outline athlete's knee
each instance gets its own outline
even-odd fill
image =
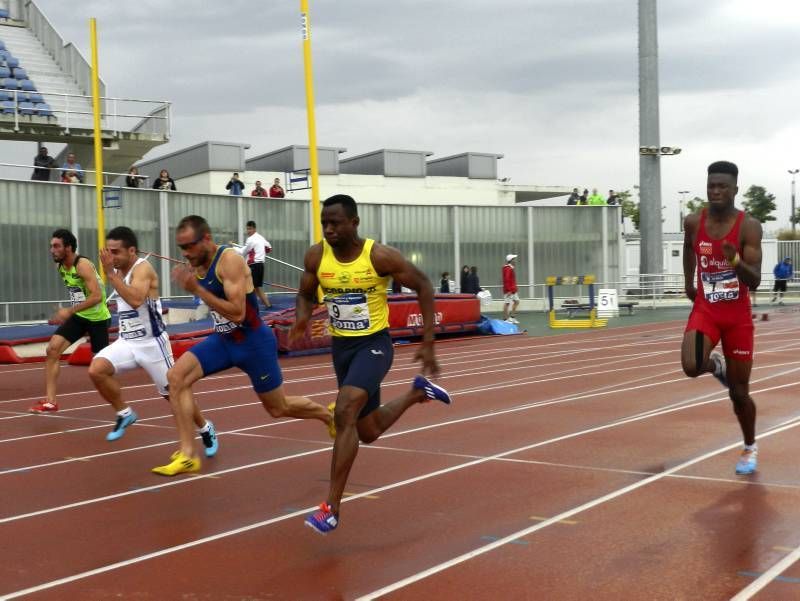
[[[113,370],[109,369],[110,365],[104,360],[96,358],[90,364],[88,372],[89,377],[94,381],[102,380],[104,378],[113,375]]]
[[[682,360],[682,366],[683,370],[686,376],[693,378],[697,377],[703,373],[698,367],[695,361],[690,361]]]
[[[272,418],[278,418],[287,416],[289,411],[285,399],[278,402],[262,403],[269,414]]]
[[[51,340],[48,344],[46,350],[46,356],[48,360],[59,360],[63,352],[60,344],[55,343]]]
[[[176,366],[174,366],[167,371],[168,390],[172,393],[181,389],[184,387],[185,378],[186,374]]]
[[[751,402],[752,400],[749,394],[749,385],[743,384],[731,383],[729,390],[729,396],[735,407],[743,406]]]

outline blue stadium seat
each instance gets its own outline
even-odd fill
[[[4,43],[1,39],[0,41],[0,50],[5,50],[6,48]]]
[[[26,91],[35,92],[36,90],[35,84],[31,80],[27,79],[25,79],[20,81],[21,89]]]
[[[16,99],[18,103],[25,102],[30,102],[30,97],[28,93],[24,92],[17,92],[17,94]]]
[[[17,68],[19,65],[19,59],[16,58],[9,54],[8,53],[5,59],[7,66],[11,67],[12,68]]]
[[[13,90],[17,90],[21,87],[19,83],[16,79],[10,78],[6,78],[2,80],[2,86],[6,89]]]
[[[14,102],[9,100],[0,102],[0,109],[3,114],[14,114],[16,108]]]
[[[0,90],[0,102],[3,101],[10,100],[14,99],[11,93],[5,90]]]
[[[0,9],[0,19],[9,19],[10,15],[9,11],[8,10],[3,8],[4,9]]]
[[[43,97],[40,93],[36,92],[29,94],[30,100],[32,102],[36,104],[37,103],[44,103],[45,101]]]
[[[11,71],[8,67],[2,66],[0,66],[0,78],[7,78],[11,77]]]
[[[47,103],[39,103],[34,105],[35,110],[36,110],[39,116],[45,116],[49,117],[54,115],[51,108]]]
[[[13,69],[13,77],[16,79],[20,80],[24,80],[29,79],[28,75],[25,69],[21,67],[17,67]]]
[[[25,115],[34,115],[34,105],[29,102],[19,102],[19,108],[20,114]]]

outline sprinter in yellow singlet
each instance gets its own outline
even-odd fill
[[[306,518],[305,524],[324,535],[338,527],[340,505],[348,475],[358,452],[359,442],[372,443],[414,404],[434,399],[450,405],[451,399],[447,391],[420,375],[416,376],[410,389],[401,397],[381,405],[380,385],[392,365],[393,347],[388,331],[387,285],[390,277],[416,292],[424,322],[424,337],[414,359],[422,361],[422,370],[427,375],[436,376],[440,370],[434,354],[434,299],[432,286],[428,278],[395,249],[358,236],[359,219],[355,201],[348,195],[336,195],[324,200],[321,219],[324,241],[311,247],[305,255],[303,272],[296,301],[296,320],[289,337],[294,340],[303,336],[315,302],[318,286],[322,289],[329,315],[332,338],[332,358],[339,388],[337,400],[328,407],[333,412],[336,429],[328,498],[317,511]]]

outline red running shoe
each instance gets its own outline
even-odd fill
[[[32,413],[45,413],[58,411],[58,407],[57,403],[53,403],[46,400],[41,400],[31,407],[29,410]]]

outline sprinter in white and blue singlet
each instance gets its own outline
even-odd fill
[[[324,201],[321,218],[324,240],[307,251],[296,303],[296,320],[289,337],[294,340],[303,337],[315,301],[318,287],[322,289],[328,310],[332,337],[332,358],[339,388],[336,401],[328,407],[334,414],[336,433],[327,501],[305,519],[305,525],[324,535],[338,526],[340,505],[349,473],[357,454],[360,441],[372,444],[412,405],[434,399],[450,405],[451,400],[448,392],[419,374],[403,396],[381,405],[379,387],[392,365],[393,347],[389,332],[387,287],[390,277],[416,292],[424,324],[423,340],[413,359],[421,361],[423,374],[435,376],[440,370],[434,354],[434,296],[430,279],[395,249],[358,236],[359,220],[356,203],[349,195],[335,195]]]
[[[119,329],[119,338],[96,355],[89,367],[89,375],[102,397],[115,408],[117,415],[115,426],[105,437],[111,442],[122,437],[128,427],[135,423],[138,417],[135,411],[122,400],[120,383],[115,376],[137,368],[142,368],[147,372],[160,394],[168,399],[167,371],[174,363],[169,338],[161,316],[162,309],[159,294],[159,281],[157,273],[147,260],[138,257],[138,240],[136,234],[127,226],[118,226],[106,234],[106,248],[100,251],[100,260],[110,284],[115,289]],[[193,419],[204,444],[206,456],[211,457],[216,453],[218,446],[213,423],[204,419],[195,404]]]
[[[259,318],[258,303],[250,271],[241,255],[226,245],[217,245],[214,241],[208,224],[202,216],[190,215],[180,221],[176,229],[176,242],[188,264],[177,266],[172,273],[172,278],[189,293],[200,298],[209,308],[214,324],[214,332],[182,355],[168,373],[170,396],[180,438],[180,449],[172,454],[170,463],[153,469],[155,473],[170,476],[185,472],[197,472],[200,468],[200,461],[195,451],[192,418],[194,404],[192,385],[201,378],[237,366],[249,376],[254,390],[268,413],[274,417],[315,418],[332,428],[332,418],[326,409],[305,397],[285,397],[277,354],[277,344],[274,334]]]

